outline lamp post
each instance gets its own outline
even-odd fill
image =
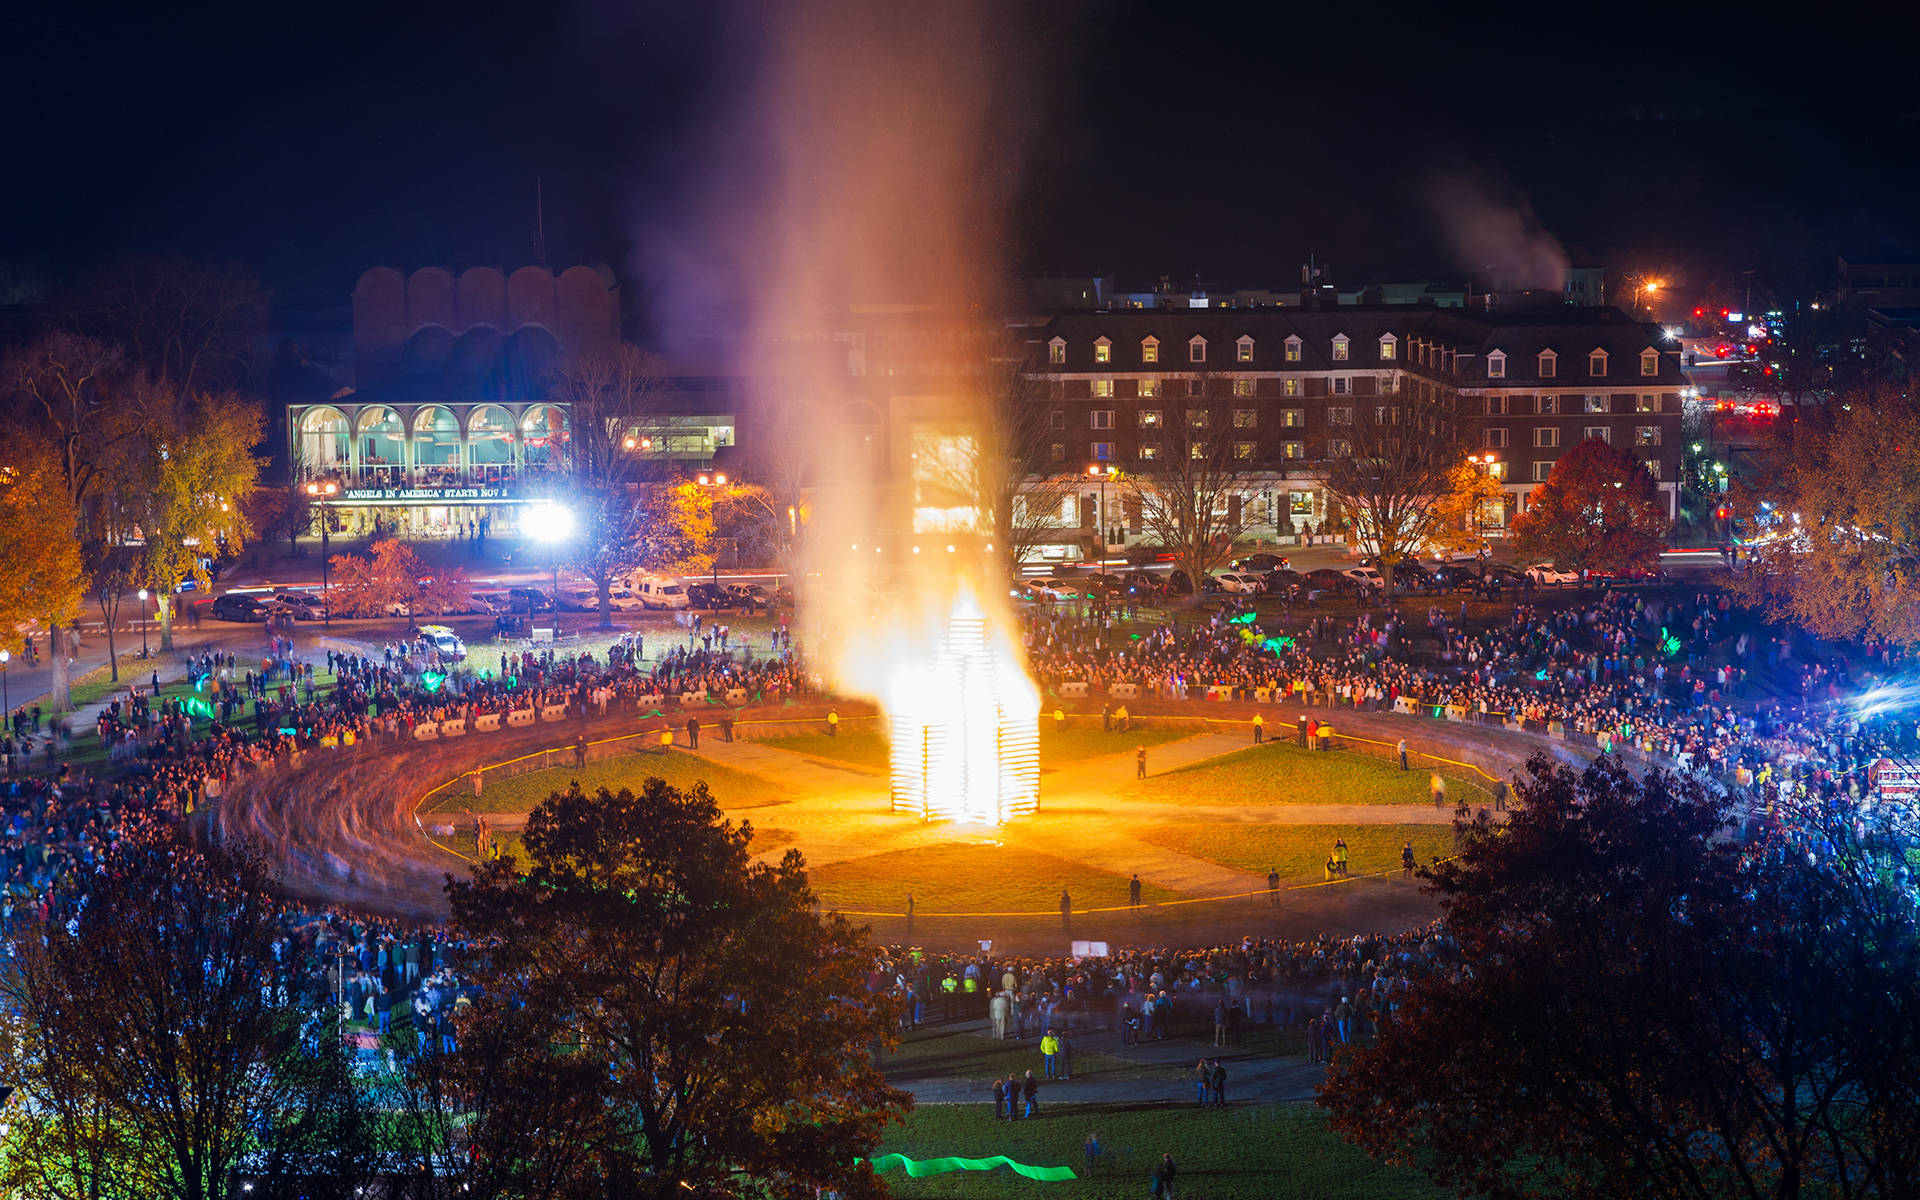
[[[554,628],[557,637],[559,612],[558,583],[560,545],[572,534],[574,527],[574,515],[569,509],[552,502],[546,502],[527,511],[523,524],[526,531],[533,539],[547,544],[550,551],[553,585],[552,601],[554,614]],[[529,621],[533,616],[534,601],[529,597]]]
[[[6,678],[7,668],[11,658],[11,652],[5,649],[0,649],[0,709],[4,710],[10,720],[11,709],[10,698],[7,693],[7,682]]]
[[[724,489],[729,481],[724,473],[712,474],[702,473],[697,476],[697,482],[703,487],[718,489]],[[717,590],[717,553],[710,556],[710,583]]]
[[[322,570],[323,574],[322,595],[323,627],[330,629],[330,598],[328,594],[330,586],[330,566],[329,547],[330,521],[329,510],[323,501],[319,509],[322,543]],[[316,500],[336,495],[339,486],[333,481],[329,480],[323,483],[310,481],[304,486],[308,495]]]
[[[147,634],[147,602],[149,598],[149,592],[147,588],[142,588],[136,593],[141,604],[141,617],[142,647],[141,658],[145,661],[149,656]]]
[[[1099,487],[1096,514],[1097,521],[1096,540],[1100,559],[1103,565],[1108,541],[1105,498],[1107,478],[1114,472],[1110,463],[1095,463],[1089,465],[1087,472],[1089,476],[1099,479]]]

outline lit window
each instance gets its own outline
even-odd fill
[[[1110,460],[1113,456],[1113,442],[1093,442],[1092,447],[1095,460]]]
[[[1110,379],[1098,379],[1091,382],[1091,395],[1096,398],[1111,398],[1114,394],[1114,381]]]
[[[1137,457],[1141,460],[1154,460],[1160,458],[1161,448],[1158,443],[1141,443],[1137,449]]]
[[[1161,428],[1163,423],[1162,414],[1159,410],[1140,410],[1137,414],[1137,423],[1139,428],[1146,429],[1154,429]]]
[[[1281,449],[1282,457],[1291,460],[1305,458],[1305,448],[1304,443],[1296,441],[1282,443]]]
[[[1659,461],[1655,459],[1643,460],[1643,465],[1651,477],[1656,481],[1661,478],[1660,465]]]
[[[1607,397],[1603,395],[1590,394],[1585,397],[1585,413],[1606,413],[1610,411]]]
[[[1349,406],[1339,406],[1326,409],[1327,420],[1330,425],[1351,425],[1353,420],[1353,409]]]
[[[1661,429],[1657,426],[1636,426],[1635,431],[1635,446],[1657,446],[1661,444]]]
[[[1209,415],[1205,410],[1197,410],[1187,413],[1189,428],[1197,431],[1204,430],[1208,427]]]
[[[1137,394],[1139,398],[1148,399],[1156,397],[1159,393],[1159,381],[1155,379],[1143,379],[1138,381]]]
[[[1335,337],[1332,341],[1332,360],[1337,361],[1345,361],[1349,360],[1350,342],[1346,335],[1342,334]]]
[[[1487,357],[1487,376],[1491,379],[1501,379],[1506,377],[1506,357],[1503,352],[1496,350],[1489,353]]]
[[[1246,461],[1253,458],[1255,447],[1255,443],[1248,441],[1242,441],[1233,443],[1233,455],[1236,460]]]
[[[1193,460],[1200,460],[1205,458],[1206,454],[1206,446],[1201,443],[1192,443],[1189,447],[1189,457]]]
[[[1637,397],[1635,411],[1641,413],[1659,413],[1659,399],[1657,394],[1641,394]]]
[[[1305,410],[1299,409],[1279,409],[1280,423],[1283,428],[1303,428],[1305,424]]]
[[[1065,446],[1061,443],[1053,443],[1050,447],[1050,460],[1056,462],[1062,462],[1065,458]]]
[[[1550,350],[1540,352],[1538,359],[1538,377],[1543,378],[1555,378],[1557,373],[1557,355]]]
[[[1111,342],[1103,336],[1094,342],[1094,359],[1096,363],[1102,364],[1111,363]]]
[[[1558,428],[1536,428],[1533,432],[1533,445],[1537,448],[1558,448],[1560,439],[1560,432]]]
[[[1206,343],[1203,337],[1197,335],[1189,341],[1189,361],[1195,363],[1201,363],[1206,361]]]
[[[1328,454],[1330,458],[1343,458],[1351,455],[1351,447],[1349,441],[1338,439],[1333,439],[1328,442]]]
[[[1286,362],[1299,363],[1302,359],[1302,340],[1297,336],[1289,336],[1286,340],[1284,346],[1284,357]]]
[[[1589,359],[1590,377],[1603,378],[1607,373],[1607,353],[1602,350],[1595,350],[1590,355]]]
[[[1252,397],[1255,393],[1255,381],[1251,379],[1235,379],[1232,383],[1232,395],[1239,397]]]
[[[1253,339],[1249,336],[1243,336],[1236,341],[1236,361],[1242,363],[1251,363],[1253,359],[1253,350],[1254,346]]]
[[[1141,356],[1143,363],[1153,364],[1159,362],[1159,344],[1158,339],[1150,336],[1142,341]]]
[[[1380,337],[1379,348],[1379,356],[1381,361],[1395,361],[1397,357],[1397,340],[1393,334],[1387,334]]]
[[[1108,430],[1113,428],[1113,420],[1114,414],[1112,410],[1092,410],[1090,414],[1090,428],[1098,430]]]
[[[1643,377],[1656,377],[1659,372],[1659,353],[1655,350],[1650,348],[1642,352],[1640,363],[1640,372]]]
[[[1541,415],[1555,415],[1557,411],[1557,397],[1550,395],[1543,395],[1537,398],[1536,412]]]
[[[1301,395],[1301,381],[1293,378],[1289,378],[1283,381],[1283,395],[1293,397]]]
[[[1235,409],[1233,415],[1233,425],[1237,428],[1250,428],[1255,427],[1257,418],[1256,410],[1248,409]]]
[[[1063,339],[1056,338],[1049,341],[1049,361],[1053,364],[1064,364],[1066,360],[1066,347]]]

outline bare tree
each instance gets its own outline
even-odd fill
[[[1190,378],[1187,396],[1166,395],[1160,402],[1160,426],[1142,429],[1138,466],[1115,475],[1124,502],[1137,506],[1142,525],[1168,550],[1193,582],[1195,598],[1200,595],[1200,581],[1211,568],[1231,556],[1234,540],[1244,528],[1243,503],[1253,484],[1255,444],[1250,431],[1234,429],[1231,406],[1215,402],[1220,380],[1209,375]],[[1170,380],[1170,392],[1181,382]]]
[[[572,563],[596,585],[601,627],[611,627],[611,587],[614,580],[637,565],[642,555],[638,492],[641,484],[660,472],[666,447],[654,444],[652,430],[669,391],[665,375],[656,358],[624,342],[604,351],[569,358],[556,370],[549,383],[551,399],[568,407],[570,426],[569,485],[573,493],[565,500],[576,516]]]
[[[249,380],[257,335],[267,327],[270,300],[256,277],[239,265],[202,262],[180,257],[138,257],[111,263],[88,279],[66,300],[66,323],[75,331],[121,346],[155,383],[180,393],[244,388]]]
[[[1077,494],[1081,481],[1075,473],[1063,472],[1050,451],[1055,437],[1050,423],[1054,406],[1037,393],[1021,359],[1009,354],[996,358],[989,375],[987,418],[982,424],[977,465],[977,492],[989,506],[984,523],[1014,571],[1054,530],[1067,497]]]
[[[1459,439],[1451,395],[1416,382],[1410,389],[1354,398],[1350,406],[1335,407],[1352,415],[1350,422],[1329,422],[1320,450],[1326,465],[1326,488],[1350,515],[1361,547],[1378,556],[1387,592],[1392,594],[1394,567],[1418,555],[1422,548],[1442,538],[1455,507],[1448,502],[1466,453]]]

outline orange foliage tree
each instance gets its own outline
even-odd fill
[[[393,538],[374,542],[370,556],[336,555],[331,560],[333,583],[326,599],[331,613],[351,617],[405,615],[411,623],[417,615],[439,615],[466,610],[470,602],[471,584],[462,568],[435,569],[426,564],[411,547]]]

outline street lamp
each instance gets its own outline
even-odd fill
[[[556,634],[558,630],[559,599],[558,594],[558,576],[560,545],[572,535],[574,528],[574,515],[568,508],[549,502],[530,508],[522,525],[531,538],[548,544],[552,561],[554,617]],[[529,621],[533,614],[533,600],[529,597]]]
[[[704,472],[697,475],[696,481],[701,487],[710,488],[726,488],[728,481],[727,476],[723,473],[710,474]],[[717,553],[710,555],[710,583],[717,591]]]
[[[1106,516],[1105,493],[1107,477],[1113,473],[1113,465],[1106,463],[1089,464],[1087,471],[1089,476],[1099,479],[1099,497],[1097,505],[1097,535],[1100,552],[1100,559],[1104,562],[1108,540],[1108,535]]]
[[[149,591],[145,588],[140,588],[137,593],[141,605],[142,619],[141,623],[142,641],[142,648],[141,659],[146,660],[149,656],[147,634],[147,602],[149,598]]]
[[[323,576],[322,599],[323,625],[330,629],[330,598],[328,594],[330,586],[329,569],[330,565],[329,552],[330,515],[324,503],[320,509],[320,518],[322,541],[322,568]],[[309,482],[305,485],[308,495],[313,498],[331,497],[338,492],[338,485],[331,480],[323,482]]]
[[[7,682],[6,677],[7,667],[12,656],[10,650],[0,649],[0,710],[4,710],[10,722],[11,716],[10,698],[7,693]]]

